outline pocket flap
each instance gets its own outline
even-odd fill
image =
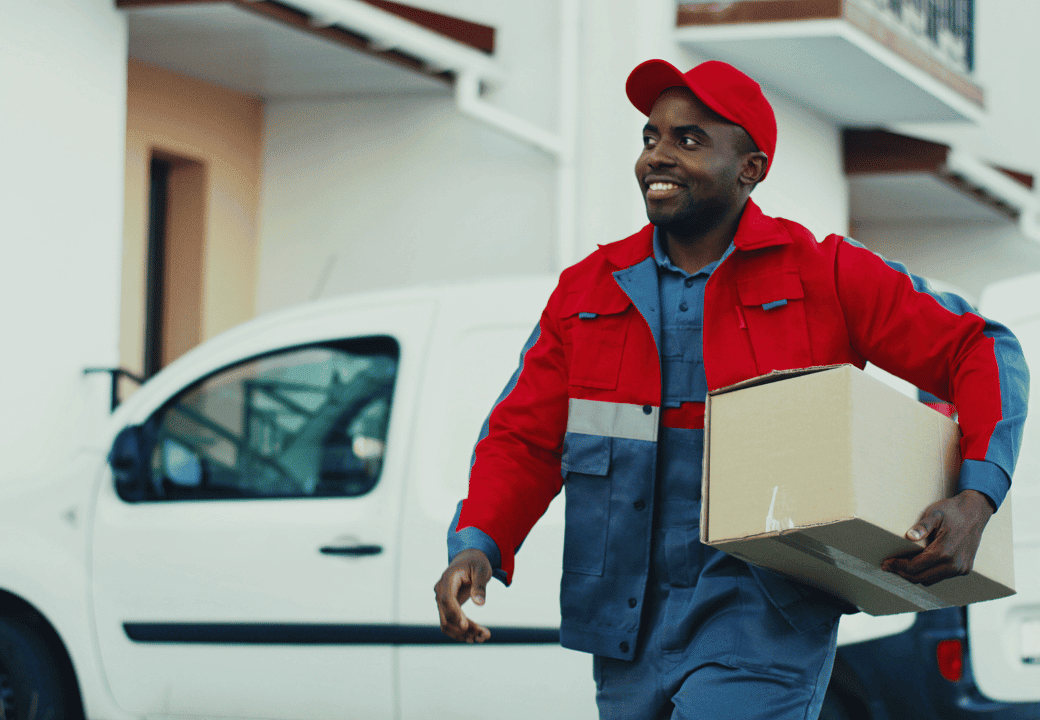
[[[612,288],[608,286],[597,286],[584,291],[572,292],[564,298],[561,310],[561,317],[566,318],[578,315],[583,319],[593,319],[600,315],[613,315],[625,311],[631,304],[631,300],[616,285]]]
[[[783,269],[778,273],[760,276],[739,282],[738,289],[741,303],[746,306],[761,306],[773,303],[782,304],[777,301],[801,299],[805,296],[797,269]]]
[[[590,435],[578,433],[567,433],[564,439],[561,463],[561,473],[565,478],[569,472],[573,472],[587,475],[604,476],[608,475],[610,466],[611,438],[606,436]]]

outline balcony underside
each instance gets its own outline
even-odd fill
[[[846,130],[844,134],[844,159],[850,194],[850,216],[854,222],[877,221],[953,220],[960,221],[1016,221],[1028,202],[1027,198],[1033,186],[1033,177],[1027,174],[965,161],[957,157],[947,145],[884,131]]]
[[[999,210],[987,202],[979,201],[971,192],[929,172],[908,172],[879,175],[856,175],[848,177],[850,197],[850,216],[855,222],[874,221],[956,220],[963,221],[1009,221],[1016,218],[1012,212]]]
[[[348,27],[330,23],[292,6],[291,1],[251,0],[118,0],[117,6],[126,11],[129,22],[129,55],[139,60],[250,95],[271,99],[341,96],[376,93],[418,93],[449,94],[454,77],[453,71],[427,62],[407,46],[396,45]],[[404,18],[424,32],[465,47],[462,52],[488,57],[493,47],[494,28],[378,0],[364,0],[378,9],[411,13]],[[444,35],[442,25],[457,31],[453,37]]]
[[[803,6],[800,2],[751,2],[682,6],[678,14],[677,42],[696,55],[730,62],[764,84],[780,91],[842,125],[853,127],[875,127],[904,122],[979,121],[983,110],[982,90],[965,76],[947,66],[908,38],[883,25],[860,7],[845,0],[806,3],[804,7],[822,7],[821,18],[754,21],[755,13],[773,6]]]

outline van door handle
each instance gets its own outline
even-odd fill
[[[371,556],[381,554],[383,550],[382,546],[378,545],[364,544],[353,544],[355,545],[337,546],[323,546],[319,549],[321,554],[329,555],[350,556]]]

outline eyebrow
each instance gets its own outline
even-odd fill
[[[701,126],[694,124],[689,125],[679,126],[674,128],[674,132],[679,135],[684,135],[688,134],[695,135],[711,140],[711,136]],[[643,132],[650,132],[660,134],[659,128],[647,122],[643,129]]]

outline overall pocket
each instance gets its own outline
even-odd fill
[[[766,598],[798,633],[804,634],[829,630],[830,624],[841,615],[856,610],[843,601],[823,591],[753,565],[748,565],[750,573]]]
[[[561,467],[564,480],[565,502],[565,528],[563,566],[565,571],[589,575],[601,576],[604,570],[610,511],[610,481],[609,477],[611,444],[611,437],[569,433],[564,438]]]
[[[738,285],[738,291],[758,370],[762,374],[777,370],[807,367],[813,364],[804,303],[804,293],[798,270],[794,268],[786,268],[777,272],[740,281]]]

